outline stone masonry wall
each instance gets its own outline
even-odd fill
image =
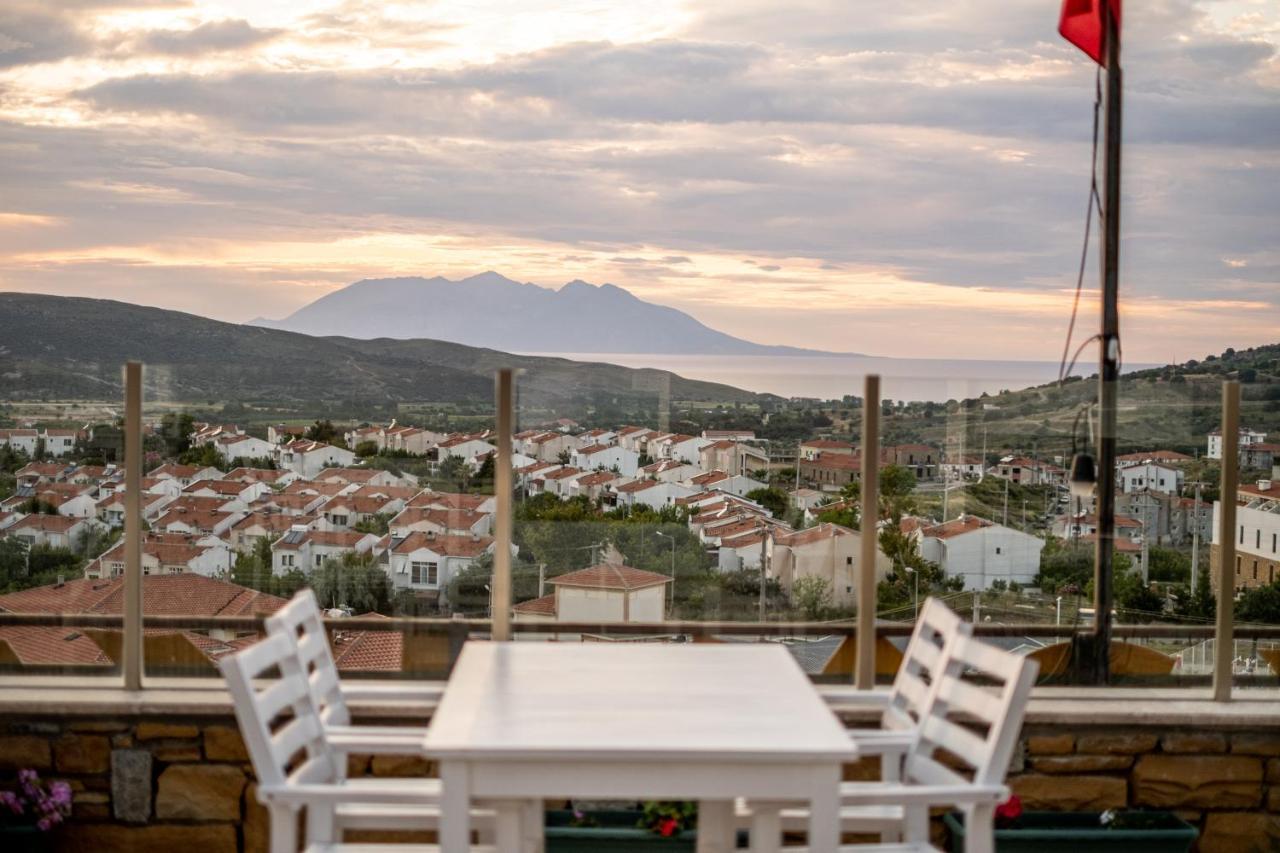
[[[253,773],[232,718],[101,719],[67,718],[0,719],[0,788],[9,787],[18,768],[34,767],[46,778],[67,779],[76,793],[73,819],[58,832],[56,850],[104,853],[259,853],[266,850],[266,813],[255,799]],[[1280,719],[1274,729],[1241,731],[1098,727],[1068,731],[1058,727],[1028,725],[1011,769],[1010,784],[1028,809],[1099,811],[1115,807],[1170,809],[1202,829],[1199,850],[1205,853],[1243,853],[1280,850]],[[402,756],[351,756],[350,775],[411,776],[434,773],[428,761]],[[865,778],[873,765],[849,769],[848,778]]]

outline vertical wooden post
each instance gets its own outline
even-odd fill
[[[1235,583],[1237,496],[1239,453],[1238,449],[1239,425],[1240,386],[1237,381],[1228,381],[1223,384],[1222,401],[1222,449],[1218,528],[1219,553],[1220,559],[1218,567],[1215,631],[1215,658],[1213,676],[1213,697],[1215,701],[1227,701],[1231,699],[1233,676],[1232,664],[1234,647],[1232,627]]]
[[[141,490],[143,454],[141,411],[142,389],[142,364],[131,360],[125,368],[125,425],[124,444],[125,468],[125,522],[124,529],[125,560],[122,662],[125,689],[130,690],[141,690],[144,664],[143,653],[143,602],[141,554],[142,523],[141,512]]]
[[[855,683],[858,689],[868,690],[873,688],[875,676],[876,557],[877,553],[878,489],[880,394],[880,376],[870,374],[865,377],[861,445],[861,546],[859,572],[857,584],[856,659]]]
[[[495,554],[491,598],[492,638],[498,641],[509,641],[511,637],[512,584],[511,577],[511,545],[513,538],[513,485],[512,454],[514,407],[514,371],[510,368],[498,369],[496,378],[497,446],[494,483],[496,508],[495,527]]]
[[[1095,616],[1092,640],[1089,680],[1097,684],[1106,684],[1109,680],[1114,559],[1117,383],[1119,379],[1119,348],[1118,284],[1121,194],[1120,189],[1122,98],[1122,72],[1120,66],[1120,24],[1111,13],[1111,5],[1105,1],[1102,5],[1105,27],[1107,86],[1105,121],[1102,274],[1099,386],[1099,420],[1096,511],[1098,536],[1095,551]]]

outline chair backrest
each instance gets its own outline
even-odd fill
[[[896,730],[913,729],[918,725],[923,711],[929,700],[931,689],[948,651],[948,646],[956,637],[970,635],[973,628],[937,599],[930,597],[924,602],[891,689],[889,704],[882,717],[882,728]]]
[[[340,780],[345,766],[327,742],[318,709],[313,699],[291,638],[283,633],[277,633],[248,648],[219,660],[218,665],[227,683],[237,719],[260,785],[264,787],[284,786],[290,783],[330,783]],[[278,671],[278,680],[268,677]]]
[[[314,592],[307,587],[295,594],[291,601],[264,621],[269,634],[283,634],[292,638],[322,720],[327,725],[350,725],[350,713],[343,696],[337,667]]]
[[[951,644],[922,715],[917,740],[904,761],[904,777],[910,782],[938,785],[1003,785],[1039,665],[1032,659],[994,647],[967,633]],[[969,672],[996,687],[984,686],[962,679]]]

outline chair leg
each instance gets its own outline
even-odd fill
[[[291,807],[278,805],[268,805],[270,832],[270,853],[297,853],[298,849],[298,812]]]
[[[305,811],[306,841],[307,846],[314,843],[333,843],[341,840],[336,829],[336,822],[333,806],[316,804],[308,806]]]
[[[782,826],[781,819],[781,804],[770,802],[751,801],[750,805],[751,809],[750,838],[750,850],[754,853],[778,853],[781,849]]]
[[[994,853],[994,824],[995,804],[977,804],[964,809],[965,829],[965,836],[966,840],[964,853]]]
[[[927,808],[909,806],[904,809],[903,832],[902,840],[910,844],[926,844],[929,840],[929,817]]]

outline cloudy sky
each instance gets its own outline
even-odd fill
[[[238,321],[281,316],[357,278],[416,274],[460,277],[488,269],[553,287],[575,278],[623,285],[642,297],[685,309],[711,325],[758,341],[895,355],[1057,359],[1065,331],[1087,198],[1094,66],[1056,36],[1057,0],[618,0],[363,2],[356,0],[5,0],[0,5],[0,289],[111,297]],[[1126,127],[1122,279],[1125,356],[1131,361],[1162,362],[1280,339],[1280,12],[1275,0],[1143,0],[1125,9]],[[1086,293],[1083,325],[1096,326],[1096,305]]]

